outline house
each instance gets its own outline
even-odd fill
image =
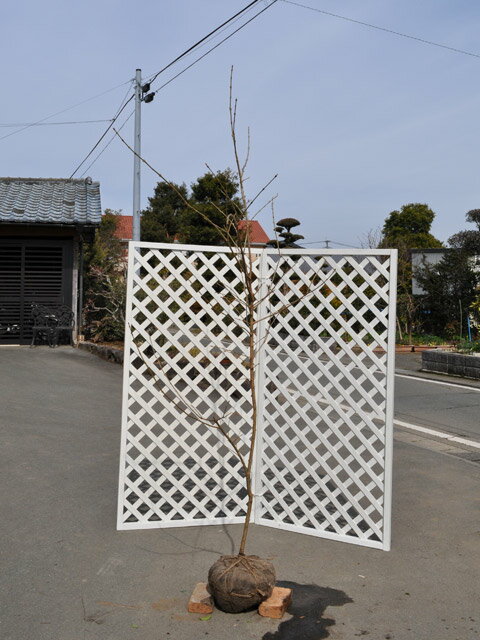
[[[82,295],[82,268],[83,242],[91,239],[101,219],[100,184],[91,180],[39,178],[0,178],[0,343],[27,344],[31,341],[31,309],[33,303],[48,305],[67,305],[73,310],[75,319],[74,335],[78,332],[81,315],[79,306]]]
[[[240,232],[244,231],[248,228],[250,232],[250,245],[253,247],[265,247],[270,239],[259,222],[255,220],[241,220],[238,224],[238,231]]]
[[[425,292],[418,282],[415,277],[415,273],[420,269],[438,264],[443,258],[446,252],[452,249],[440,248],[434,248],[430,249],[411,249],[412,279],[412,295],[423,295]]]
[[[133,237],[133,216],[129,215],[120,215],[118,217],[117,226],[115,232],[115,236],[119,239],[126,250],[128,247],[128,243]]]
[[[457,251],[460,249],[450,248],[434,248],[430,249],[411,249],[412,273],[412,295],[423,295],[425,292],[416,279],[415,275],[418,270],[427,267],[431,267],[439,263],[448,252]],[[468,258],[473,270],[478,273],[480,272],[480,255],[473,255]]]
[[[247,224],[250,231],[250,242],[252,247],[265,247],[269,240],[268,236],[259,222],[255,220],[241,220],[238,225],[238,230],[241,231],[247,228]],[[115,234],[123,244],[127,245],[129,240],[133,239],[133,216],[125,215],[120,215],[118,221],[117,228]]]

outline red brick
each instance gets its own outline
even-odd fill
[[[282,618],[286,610],[291,602],[292,590],[288,588],[274,587],[271,596],[260,604],[258,611],[259,614],[265,617],[278,619]]]
[[[212,613],[214,608],[213,604],[213,600],[207,588],[207,583],[201,582],[196,584],[188,604],[188,611],[192,613],[207,614]]]

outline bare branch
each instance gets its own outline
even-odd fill
[[[162,181],[173,189],[187,207],[202,217],[207,222],[219,232],[223,232],[223,229],[214,223],[187,199],[185,197],[181,191],[176,186],[176,185],[167,179],[140,155],[129,145],[115,128],[112,129],[115,133],[129,150],[136,156],[162,180]]]
[[[278,176],[278,174],[275,174],[260,190],[254,198],[248,203],[247,210],[251,207],[251,206],[258,198],[273,182]]]
[[[251,143],[250,134],[250,127],[248,127],[247,130],[247,149],[245,158],[244,162],[242,166],[242,174],[244,174],[249,161],[250,153],[250,147]]]
[[[242,166],[240,162],[236,136],[236,120],[237,100],[234,101],[234,106],[232,106],[233,92],[233,67],[232,65],[230,76],[229,99],[230,127],[231,136],[236,166],[238,174],[242,205],[245,212],[248,210],[248,205],[244,185]]]

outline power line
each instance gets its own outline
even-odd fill
[[[158,72],[152,76],[150,82],[153,82],[158,76],[211,37],[213,35],[238,18],[257,4],[261,0],[254,0],[242,9],[186,50]],[[52,114],[32,123],[28,123],[16,125],[22,127],[1,137],[0,140],[5,139],[31,127],[40,125],[51,118],[66,112],[104,95],[126,84],[130,84],[133,80],[129,79],[128,81],[124,82],[93,96]],[[73,122],[67,124],[80,124],[80,122]],[[0,125],[6,127],[11,125]]]
[[[350,22],[398,36],[413,40],[429,45],[445,49],[457,53],[477,58],[480,58],[480,54],[467,51],[446,45],[433,41],[411,35],[380,26],[365,22],[345,16],[337,14],[299,3],[292,0],[281,0],[285,3],[313,11]]]
[[[212,47],[199,57],[190,64],[183,69],[155,90],[155,93],[159,91],[172,82],[204,58],[210,53],[216,49],[250,23],[254,20],[260,15],[273,6],[278,0],[274,0],[260,11],[251,18],[236,29],[214,46]]]
[[[97,123],[111,122],[111,119],[102,119],[98,120],[93,120],[73,121],[51,122],[25,123],[12,123],[8,124],[4,123],[0,123],[0,127],[5,128],[22,127],[45,126],[68,125],[86,124]]]
[[[254,0],[242,9],[198,41],[187,49],[164,67],[152,76],[149,80],[150,83],[153,83],[159,75],[165,71],[191,52],[200,45],[217,32],[258,3],[261,0]]]
[[[75,169],[70,176],[71,180],[75,174],[86,161],[89,158],[105,137],[123,111],[126,107],[134,98],[133,93],[127,100],[127,96],[130,91],[133,80],[129,81],[130,85],[116,113],[103,133],[88,153]]]
[[[240,26],[194,61],[158,88],[154,93],[159,91],[172,82],[181,75],[238,32],[276,3],[279,0],[274,0]],[[217,32],[240,15],[244,13],[260,1],[256,0],[248,5],[243,9],[199,41],[154,75],[150,82],[151,83],[162,73],[201,44],[205,42],[211,35]],[[118,117],[125,107],[134,98],[133,94],[110,123],[108,127],[94,146],[84,159],[77,167],[70,177],[72,178],[78,170],[92,154],[110,130]],[[105,146],[89,166],[87,170],[93,165],[111,143],[113,139],[113,137]],[[129,120],[132,114],[130,115],[122,126]]]
[[[206,36],[202,41],[196,48],[191,50],[187,53],[183,56],[186,58],[197,52],[199,50],[207,46],[209,42],[213,40],[226,31],[231,27],[240,21],[246,14],[251,12],[254,6],[250,6],[243,14],[233,19],[225,26],[219,27],[215,34],[210,36]],[[149,80],[154,74],[147,75],[145,77],[145,82],[148,82]]]
[[[353,245],[335,241],[333,240],[318,240],[320,241],[311,242],[301,243],[301,246],[305,246],[309,245],[320,244],[320,243],[325,244],[330,243],[328,244],[333,244],[341,246],[348,248],[360,248]]]
[[[97,161],[110,145],[116,137],[116,133],[110,139],[104,146],[101,151],[97,154],[93,160],[83,172],[79,178],[83,178],[87,173],[90,169]],[[118,131],[121,131],[134,114],[135,110],[133,109],[118,129]]]
[[[56,116],[66,112],[95,99],[104,95],[124,85],[132,82],[131,79],[126,82],[121,83],[113,87],[93,96],[52,114],[37,121],[33,123],[28,124],[17,130],[9,133],[1,137],[0,136],[0,140],[5,139],[29,128],[40,124]]]
[[[360,248],[350,244],[346,244],[344,243],[332,240],[329,241],[332,243],[341,246],[349,248]]]

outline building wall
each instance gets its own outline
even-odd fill
[[[425,266],[432,266],[440,262],[448,249],[427,249],[423,250],[419,249],[413,249],[411,253],[413,278],[412,276],[412,295],[424,295],[425,291],[420,286],[415,277],[415,272]]]

